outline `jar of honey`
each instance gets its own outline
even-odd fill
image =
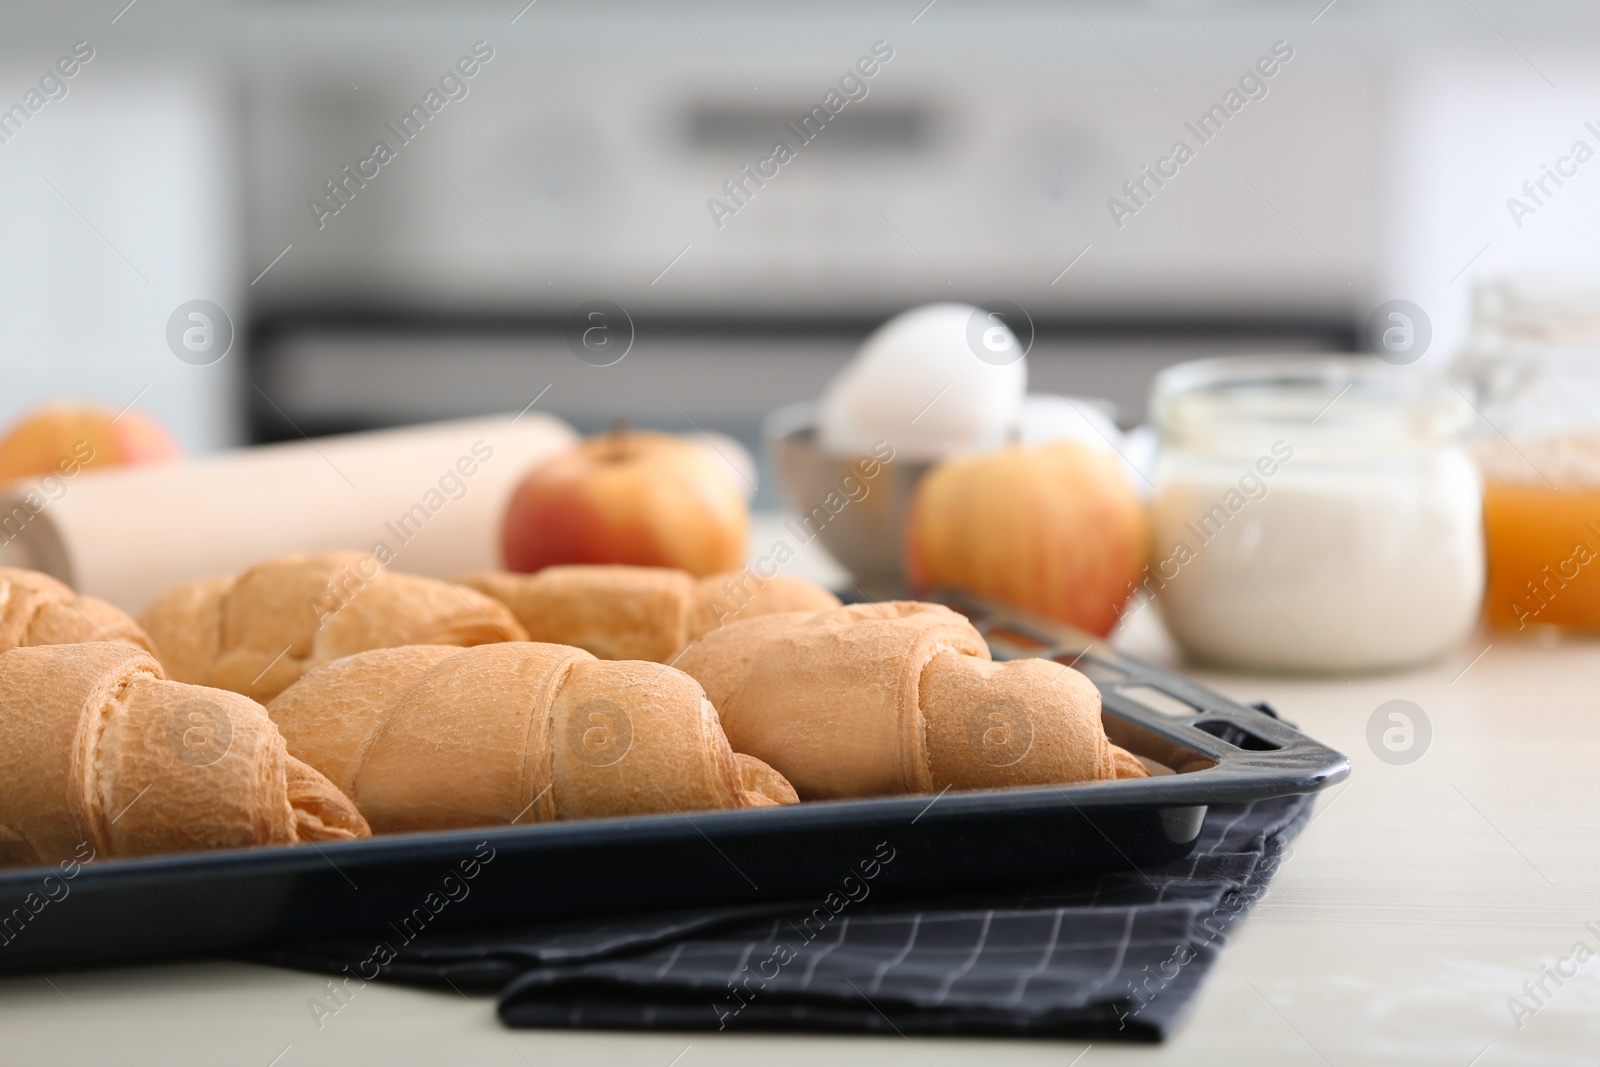
[[[1459,387],[1472,398],[1482,417],[1472,449],[1483,474],[1487,573],[1484,610],[1491,625],[1512,630],[1600,631],[1600,281],[1516,277],[1482,284],[1475,294],[1472,338],[1453,369]]]

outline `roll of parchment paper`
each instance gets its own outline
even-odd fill
[[[516,482],[533,466],[576,442],[575,431],[555,417],[529,413],[514,419],[507,415],[242,449],[179,463],[61,474],[11,483],[0,494],[0,564],[44,570],[81,591],[135,612],[170,586],[196,578],[236,572],[280,553],[354,549],[375,553],[393,569],[437,577],[500,566],[500,521]]]

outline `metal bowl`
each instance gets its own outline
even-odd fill
[[[819,540],[832,556],[876,596],[888,597],[904,593],[908,583],[904,569],[904,526],[914,489],[936,460],[896,457],[878,464],[874,477],[864,478],[862,464],[872,457],[835,456],[819,447],[816,420],[818,401],[788,404],[771,412],[762,423],[762,437],[769,468],[775,471],[784,502],[797,514],[793,532],[804,541]],[[1129,449],[1110,442],[1116,434],[1117,408],[1106,400],[1080,396],[1027,398],[1053,404],[1059,398],[1073,409],[1078,425],[1064,425],[1057,419],[1032,417],[1026,403],[1020,416],[1015,438],[1025,445],[1063,438],[1075,438],[1098,448],[1110,447],[1126,461]]]
[[[873,457],[843,457],[823,453],[817,442],[814,401],[786,405],[770,413],[763,422],[762,437],[770,468],[776,472],[783,499],[797,517],[792,528],[798,538],[819,540],[829,553],[861,582],[897,590],[906,584],[903,550],[905,517],[916,485],[933,463],[899,458],[878,461]],[[876,470],[870,478],[865,475],[876,462]]]

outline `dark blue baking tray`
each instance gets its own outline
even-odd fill
[[[860,864],[894,851],[873,882],[874,893],[1014,884],[1091,870],[1139,867],[1178,859],[1192,848],[1207,806],[1314,792],[1349,775],[1349,760],[1266,711],[1242,705],[1170,672],[1119,654],[1092,637],[1016,611],[962,597],[943,598],[983,631],[997,660],[1041,656],[1077,666],[1101,688],[1107,734],[1126,749],[1177,773],[1065,788],[1033,788],[811,803],[772,809],[680,814],[396,836],[318,846],[276,847],[88,863],[66,882],[53,867],[0,872],[0,973],[231,951],[336,935],[469,927],[566,917],[784,899],[818,899],[836,891]]]

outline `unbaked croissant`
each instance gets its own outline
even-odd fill
[[[175,680],[229,689],[266,702],[315,666],[361,651],[414,644],[470,645],[525,639],[525,633],[507,608],[481,593],[433,579],[389,571],[368,554],[345,552],[316,555],[291,555],[264,562],[239,575],[185,583],[163,594],[140,616],[169,675]]]
[[[761,577],[749,571],[720,573],[699,580],[681,569],[583,564],[548,567],[535,573],[481,572],[458,579],[508,606],[533,640],[573,645],[604,659],[637,659],[668,663],[690,641],[728,622],[775,612],[823,610],[840,605],[837,597],[815,583],[788,576]]]
[[[0,655],[0,863],[51,863],[87,855],[125,857],[196,850],[369,837],[370,831],[355,807],[323,776],[287,754],[283,740],[259,704],[239,694],[164,680],[160,666],[150,655],[122,644],[94,643],[13,649]]]
[[[958,789],[1083,782],[1148,774],[1136,757],[1112,744],[1102,729],[1099,692],[1081,673],[1045,659],[993,662],[983,638],[964,617],[942,606],[911,602],[856,604],[826,612],[773,614],[730,624],[701,638],[682,652],[677,665],[702,683],[734,748],[763,760],[788,778],[802,798],[839,798]]]
[[[698,683],[673,667],[639,661],[601,661],[578,648],[544,643],[513,642],[469,648],[414,646],[361,653],[318,668],[284,691],[268,708],[294,755],[322,771],[356,803],[376,832],[428,830],[634,814],[758,807],[797,800],[785,779],[756,759],[734,753]]]
[[[150,638],[132,618],[115,606],[96,598],[79,595],[47,574],[26,569],[0,568],[0,651],[16,647],[107,641],[154,652],[154,646]]]

